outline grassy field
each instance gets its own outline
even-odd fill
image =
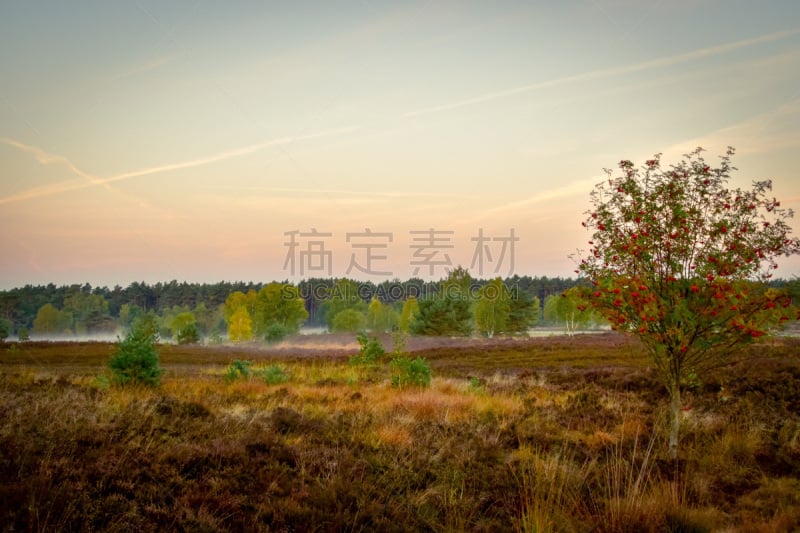
[[[157,389],[108,387],[106,364],[115,346],[104,343],[29,343],[0,345],[0,530],[9,531],[555,531],[788,531],[800,528],[800,341],[790,338],[771,340],[744,348],[729,366],[687,385],[680,461],[668,461],[665,436],[667,398],[634,340],[612,333],[530,339],[410,339],[406,349],[429,360],[434,380],[428,389],[391,387],[388,362],[372,368],[351,367],[346,360],[358,349],[353,336],[313,336],[274,346],[160,346],[163,382]],[[257,377],[230,381],[224,377],[232,360],[252,360],[254,369],[279,365],[288,380],[272,385]]]

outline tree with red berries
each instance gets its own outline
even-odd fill
[[[584,294],[589,304],[609,320],[613,328],[631,333],[641,340],[670,395],[670,456],[677,458],[681,403],[681,386],[690,374],[704,372],[725,362],[734,347],[764,335],[784,321],[798,317],[787,294],[766,286],[779,257],[800,253],[800,239],[793,237],[787,221],[794,214],[770,196],[771,181],[755,181],[751,190],[727,189],[734,150],[730,147],[715,169],[704,161],[699,147],[676,165],[664,168],[658,154],[639,170],[627,159],[619,163],[620,175],[606,168],[607,177],[591,194],[591,205],[583,225],[593,232],[588,256],[581,258],[578,272],[592,282]]]

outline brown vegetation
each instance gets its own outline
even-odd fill
[[[160,346],[165,376],[159,389],[107,387],[101,377],[114,346],[100,343],[26,343],[0,346],[0,523],[3,530],[379,531],[712,531],[783,531],[800,528],[800,341],[782,338],[745,348],[729,367],[687,383],[684,453],[678,463],[667,459],[667,396],[633,340],[614,334],[522,340],[410,340],[407,347],[430,361],[434,377],[431,388],[396,390],[389,385],[388,365],[372,370],[348,366],[352,338],[324,338],[324,345],[286,345],[275,348]],[[252,359],[254,368],[281,364],[289,380],[272,386],[257,378],[230,382],[222,378],[228,364],[235,359]]]

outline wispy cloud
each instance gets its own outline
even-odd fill
[[[74,175],[84,177],[86,181],[68,180],[33,188],[8,196],[0,198],[0,205],[68,192],[92,186],[107,186],[111,183],[135,178],[178,170],[197,167],[244,156],[275,146],[281,146],[322,137],[341,134],[356,130],[356,126],[328,130],[304,135],[282,137],[217,153],[212,155],[175,163],[156,166],[120,174],[105,178],[99,178],[80,169],[64,157],[50,154],[38,148],[29,146],[12,139],[0,138],[0,142],[35,155],[40,163],[45,164],[59,163],[65,165]]]
[[[470,198],[462,195],[443,194],[409,191],[364,191],[333,189],[311,188],[297,188],[254,186],[215,186],[211,188],[216,190],[237,191],[285,193],[303,195],[346,196],[364,196],[374,198],[387,198],[391,199],[428,197],[433,198]]]
[[[465,99],[407,112],[402,117],[411,117],[440,112],[473,105],[547,88],[573,83],[593,80],[670,66],[704,58],[725,54],[736,50],[761,44],[785,39],[800,34],[800,27],[789,30],[767,34],[756,37],[708,47],[680,54],[617,67],[606,68],[524,85],[488,93]]]
[[[599,177],[595,177],[570,183],[561,187],[540,192],[526,198],[487,209],[481,212],[478,218],[482,220],[495,217],[499,215],[507,216],[514,213],[527,211],[532,206],[543,203],[556,204],[566,198],[581,194],[586,194],[598,183],[603,179]]]
[[[71,173],[85,180],[86,181],[68,181],[60,182],[63,186],[79,187],[95,185],[109,187],[102,179],[80,169],[68,159],[63,156],[51,154],[38,147],[22,143],[13,139],[5,138],[0,138],[0,143],[10,146],[34,156],[39,163],[44,166],[49,166],[54,165],[64,167]],[[47,190],[59,184],[53,184],[51,185],[35,188],[18,194],[23,194],[26,192]],[[8,203],[3,201],[4,199],[0,198],[0,203]]]
[[[800,97],[760,114],[752,116],[742,121],[708,133],[704,135],[676,143],[664,150],[665,157],[678,156],[699,146],[706,148],[724,149],[728,145],[735,147],[738,155],[763,154],[770,153],[791,148],[800,148],[800,134],[795,127],[800,117]]]

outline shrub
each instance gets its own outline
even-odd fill
[[[276,343],[282,340],[287,337],[288,333],[288,329],[284,325],[277,323],[273,323],[266,327],[264,336],[266,343]]]
[[[391,382],[393,386],[402,388],[407,386],[428,387],[431,381],[431,371],[429,363],[423,357],[418,357],[414,359],[406,357],[397,357],[391,360]]]
[[[241,378],[248,378],[251,376],[251,372],[250,368],[252,364],[252,361],[246,360],[235,360],[227,367],[224,378],[229,381],[234,381]]]
[[[351,357],[349,361],[351,365],[373,365],[384,356],[386,352],[381,343],[377,338],[368,339],[365,334],[362,333],[358,335],[357,339],[361,347],[358,355]]]
[[[332,317],[330,328],[333,332],[356,332],[362,330],[366,327],[366,316],[355,309],[344,309]]]
[[[118,343],[117,349],[111,359],[109,364],[113,374],[113,380],[117,385],[136,384],[141,384],[149,386],[158,386],[163,369],[158,366],[158,352],[155,346],[158,339],[158,335],[149,317],[142,317],[143,319],[136,322],[123,340]]]
[[[177,342],[182,345],[187,344],[194,344],[198,343],[200,339],[196,324],[192,323],[185,326],[178,331],[176,338]]]
[[[396,355],[400,355],[401,353],[405,352],[408,338],[408,334],[404,331],[399,329],[392,333],[394,346],[393,350]]]
[[[0,318],[0,343],[4,342],[9,335],[12,329],[12,325],[9,321],[4,318]]]
[[[272,385],[282,383],[288,381],[288,377],[283,368],[279,364],[274,364],[258,372],[258,375],[268,384]]]

